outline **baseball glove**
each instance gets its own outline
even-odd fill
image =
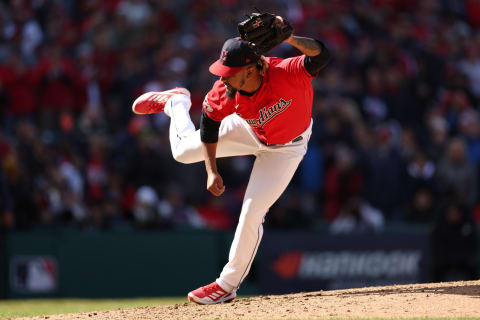
[[[269,13],[252,13],[243,21],[237,25],[240,36],[243,40],[248,41],[250,46],[258,55],[262,55],[269,51],[291,36],[293,29],[286,19],[283,19],[283,23],[276,22],[276,15]]]

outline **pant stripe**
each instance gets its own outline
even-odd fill
[[[180,140],[178,141],[182,140],[182,137],[177,133],[179,133],[179,129],[178,129],[173,110],[173,103],[174,102],[170,101],[170,110],[171,116],[170,114],[171,120],[174,124],[177,138]],[[177,144],[178,146],[178,143]]]
[[[250,266],[252,263],[259,245],[260,241],[260,227],[262,226],[262,222],[258,227],[257,232],[257,239],[256,244],[250,258],[250,260],[246,267],[246,268],[243,273],[238,284],[237,285],[235,290],[238,290],[240,286],[247,274],[247,270],[249,270]]]

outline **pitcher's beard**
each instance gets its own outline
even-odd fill
[[[234,98],[237,92],[237,90],[232,88],[233,89],[229,89],[227,86],[226,88],[226,92],[227,98],[232,99]]]

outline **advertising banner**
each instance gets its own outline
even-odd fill
[[[426,281],[428,262],[428,239],[427,235],[407,234],[361,235],[352,235],[340,236],[297,233],[287,233],[277,234],[273,233],[265,236],[261,251],[260,284],[262,291],[268,293],[286,293],[302,291],[328,290],[382,285],[416,283]]]
[[[51,256],[14,256],[10,263],[10,283],[12,292],[31,294],[46,293],[52,293],[56,291],[58,279],[58,271],[56,258]]]

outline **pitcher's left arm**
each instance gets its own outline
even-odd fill
[[[304,37],[297,36],[293,35],[284,41],[284,42],[288,43],[296,48],[306,55],[304,62],[305,69],[313,76],[316,76],[320,70],[321,70],[327,65],[330,60],[331,56],[328,50],[324,44],[320,40]]]

